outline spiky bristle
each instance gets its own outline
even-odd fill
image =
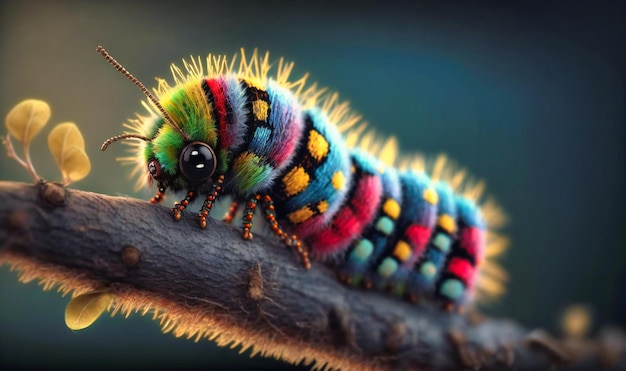
[[[239,347],[239,354],[250,351],[250,357],[258,355],[280,359],[293,364],[302,364],[311,366],[313,370],[333,368],[379,370],[378,364],[365,364],[344,354],[339,354],[329,345],[326,350],[318,344],[310,344],[298,341],[291,337],[280,336],[258,330],[251,326],[229,317],[225,313],[215,314],[216,305],[205,303],[192,305],[173,301],[160,295],[120,284],[105,288],[115,299],[108,309],[112,316],[119,314],[127,318],[132,314],[149,315],[159,323],[163,332],[198,341],[205,338],[221,346],[233,348]],[[0,265],[9,265],[10,270],[18,272],[19,281],[25,283],[36,281],[46,290],[56,289],[64,296],[69,294],[73,297],[90,292],[103,289],[103,283],[89,278],[85,275],[69,269],[32,260],[15,253],[5,251],[0,254]]]

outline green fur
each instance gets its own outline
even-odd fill
[[[154,138],[157,133],[159,130],[165,123],[164,119],[160,117],[159,117],[154,120],[153,120],[151,125],[146,129],[145,135],[150,138]]]
[[[201,141],[215,148],[217,141],[217,130],[215,121],[211,115],[211,110],[202,90],[198,84],[190,84],[176,91],[167,99],[163,99],[162,104],[175,121],[188,136],[191,141],[196,140]]]
[[[188,84],[176,90],[170,95],[162,98],[160,102],[172,118],[188,136],[190,141],[202,141],[214,148],[217,144],[217,130],[215,121],[211,115],[211,108],[205,98],[201,87],[197,84]],[[180,153],[186,143],[184,139],[176,129],[170,125],[163,119],[159,118],[155,120],[153,125],[149,127],[148,135],[154,139],[147,144],[144,154],[147,161],[152,158],[156,158],[159,162],[163,171],[171,176],[178,174],[178,161]],[[172,181],[177,184],[185,181],[177,178]],[[222,167],[226,166],[225,161],[220,161]]]
[[[154,159],[154,153],[151,142],[147,142],[145,146],[143,156],[144,154],[145,163],[148,163],[153,157]]]
[[[217,154],[218,160],[218,167],[216,170],[218,173],[225,174],[229,167],[230,163],[230,155],[228,150],[221,148]]]
[[[178,169],[178,159],[180,152],[184,146],[184,139],[175,129],[166,125],[161,127],[160,131],[153,140],[151,144],[154,152],[154,156],[159,162],[161,164],[162,170],[171,175],[176,174]]]
[[[249,152],[243,152],[235,161],[232,168],[234,175],[238,180],[237,186],[242,194],[249,194],[252,189],[261,181],[268,177],[273,168],[259,157]]]

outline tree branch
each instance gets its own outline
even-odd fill
[[[475,315],[450,314],[426,305],[415,306],[383,293],[354,289],[339,283],[331,270],[317,263],[308,271],[302,268],[296,255],[278,243],[260,236],[251,241],[243,241],[238,229],[212,219],[208,220],[206,230],[199,229],[196,218],[186,213],[179,223],[174,222],[167,208],[131,198],[115,197],[67,189],[52,183],[29,185],[0,181],[0,264],[10,264],[21,272],[21,281],[42,280],[45,289],[60,285],[62,291],[78,294],[96,290],[107,290],[115,296],[114,312],[149,311],[160,321],[165,332],[197,339],[208,337],[223,345],[236,343],[259,353],[294,362],[304,361],[346,369],[379,370],[397,369],[436,370],[459,369],[546,369],[569,360],[568,369],[584,369],[623,362],[624,347],[623,336],[610,332],[593,341],[566,342],[553,339],[542,331],[530,332],[508,320],[482,319]]]

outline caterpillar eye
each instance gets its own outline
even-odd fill
[[[179,167],[181,172],[188,181],[199,182],[209,179],[215,171],[216,167],[215,153],[210,146],[202,142],[192,142],[185,147],[182,151],[179,158]]]
[[[153,178],[158,180],[161,176],[162,175],[162,171],[160,163],[156,160],[151,160],[148,164],[148,170],[151,175]]]

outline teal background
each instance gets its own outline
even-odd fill
[[[104,154],[98,148],[105,139],[122,131],[122,123],[140,108],[141,93],[103,61],[94,49],[101,44],[149,87],[155,75],[169,78],[169,64],[189,55],[226,54],[256,47],[297,62],[295,76],[310,71],[312,80],[336,90],[382,134],[397,136],[404,152],[446,153],[476,176],[487,179],[489,194],[496,196],[512,219],[506,231],[513,243],[503,262],[512,276],[507,296],[485,310],[488,314],[513,318],[530,327],[542,326],[556,332],[559,315],[571,303],[586,303],[592,307],[597,323],[626,324],[626,300],[623,294],[626,281],[625,177],[624,12],[620,2],[491,2],[436,2],[402,6],[364,1],[342,7],[316,2],[293,6],[276,2],[127,2],[35,1],[3,1],[0,6],[0,111],[3,115],[20,100],[32,97],[48,100],[53,112],[50,124],[34,141],[33,160],[41,176],[51,180],[60,178],[47,149],[46,136],[53,124],[74,120],[83,132],[93,168],[90,176],[72,187],[97,192],[149,198],[150,192],[134,193],[127,169],[115,162],[115,157],[123,155],[125,146],[114,145]],[[35,284],[21,285],[6,267],[0,269],[0,367],[6,369],[138,368],[221,369],[293,368],[280,362],[238,355],[234,350],[219,348],[205,340],[195,343],[159,333],[158,324],[140,316],[102,318],[87,330],[74,333],[65,327],[62,314],[69,299],[52,292],[42,292]],[[6,156],[0,156],[0,178],[30,182],[27,173]]]

